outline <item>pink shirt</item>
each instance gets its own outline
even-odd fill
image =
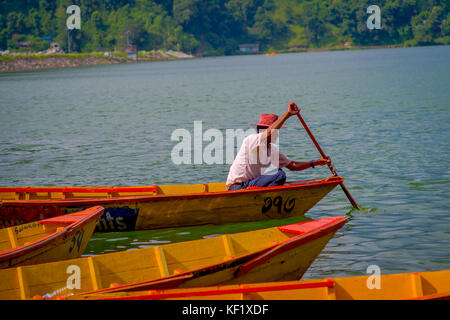
[[[272,165],[278,168],[284,167],[290,164],[291,160],[279,151],[276,145],[271,143],[268,151],[264,152],[267,148],[267,142],[265,139],[262,143],[261,140],[262,131],[261,133],[250,135],[244,139],[240,149],[233,163],[230,168],[226,184],[227,189],[233,184],[237,182],[241,182],[253,179],[263,174]],[[260,152],[262,161],[258,161],[258,152]],[[268,157],[264,159],[264,155],[268,153]],[[278,154],[278,158],[273,159]]]

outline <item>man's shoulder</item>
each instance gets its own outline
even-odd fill
[[[251,134],[244,138],[243,142],[242,143],[243,146],[247,146],[245,147],[248,148],[252,149],[260,145],[260,137],[261,133],[253,133],[255,134]]]
[[[258,140],[258,139],[261,134],[262,133],[253,133],[249,135],[244,138],[244,141],[253,141]]]

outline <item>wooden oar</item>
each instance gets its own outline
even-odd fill
[[[303,119],[300,114],[300,108],[297,114],[298,117],[303,126],[314,144],[323,158],[327,157],[312,134],[307,125]],[[340,185],[353,207],[359,210],[361,210],[354,199],[353,198],[348,190],[343,183],[340,183]],[[334,167],[331,163],[327,165],[334,176],[338,176],[338,175]]]

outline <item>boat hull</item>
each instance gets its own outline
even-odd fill
[[[287,280],[300,279],[333,236],[334,232],[328,235],[282,253],[271,258],[244,274],[236,274],[241,266],[227,268],[219,272],[193,278],[185,281],[178,287],[199,287],[204,286],[246,283],[255,283],[265,281],[283,281]]]
[[[201,285],[212,285],[245,281],[260,281],[264,279],[276,280],[281,279],[299,279],[335,232],[345,224],[346,217],[334,217],[291,225],[258,230],[203,239],[106,254],[81,258],[0,270],[0,299],[28,299],[35,296],[54,297],[61,295],[78,294],[93,292],[110,292],[116,290],[136,290],[152,288],[189,287]]]
[[[0,210],[0,227],[29,222],[82,210],[95,205],[100,205],[104,207],[105,211],[96,228],[98,232],[143,230],[211,224],[218,225],[228,223],[254,221],[289,217],[303,215],[339,184],[344,180],[335,176],[327,179],[292,182],[282,186],[265,188],[252,188],[240,191],[211,191],[192,193],[123,196],[107,198],[103,197],[87,199],[56,199],[5,200]],[[162,186],[157,188],[164,190]]]
[[[0,252],[0,268],[8,268],[18,266],[36,264],[66,259],[78,258],[84,251],[93,233],[100,216],[103,212],[103,207],[94,207],[81,212],[70,214],[61,218],[57,217],[5,229],[0,230],[0,242],[3,247],[8,246],[7,250]]]

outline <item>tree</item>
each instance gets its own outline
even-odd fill
[[[44,36],[52,36],[64,49],[67,43],[66,8],[73,3],[79,5],[82,11],[82,29],[70,31],[70,37],[74,50],[83,51],[119,49],[126,41],[123,33],[131,28],[134,43],[142,49],[172,49],[193,50],[202,54],[234,54],[239,43],[258,42],[264,48],[290,49],[297,47],[310,47],[331,46],[349,41],[361,45],[394,44],[408,43],[423,45],[447,42],[444,38],[449,36],[449,14],[450,2],[441,0],[387,0],[377,1],[381,9],[382,30],[368,30],[366,25],[368,5],[376,4],[369,0],[130,0],[24,0],[18,1],[0,0],[0,49],[14,49],[19,38],[33,41]]]

